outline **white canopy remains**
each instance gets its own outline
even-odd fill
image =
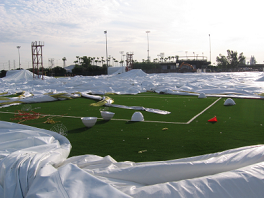
[[[111,75],[91,76],[81,76],[57,78],[44,76],[44,80],[36,78],[33,79],[33,74],[27,70],[19,70],[9,71],[6,77],[0,79],[0,95],[7,94],[24,93],[18,97],[6,98],[1,98],[0,103],[0,108],[6,107],[12,105],[18,105],[22,103],[29,103],[44,102],[62,100],[69,98],[84,97],[97,100],[103,99],[105,94],[136,94],[143,93],[148,91],[165,94],[184,95],[192,95],[200,97],[209,97],[248,98],[257,98],[259,99],[264,97],[264,81],[259,80],[263,78],[263,72],[247,72],[225,73],[177,73],[155,74],[147,74],[139,69],[135,69],[128,72],[121,73],[117,72]],[[114,104],[108,103],[104,105],[122,108],[140,110],[162,114],[169,114],[170,112],[164,110],[156,109],[149,107],[138,107],[136,106],[128,107],[121,104]]]
[[[217,153],[175,160],[137,163],[128,161],[122,162],[117,162],[110,156],[103,157],[90,154],[68,158],[71,146],[67,138],[54,132],[18,124],[0,121],[0,197],[7,198],[35,198],[54,197],[58,198],[93,197],[169,197],[183,197],[187,198],[200,197],[220,198],[225,197],[234,198],[263,197],[264,191],[264,145],[257,145],[233,149]],[[140,70],[132,70],[128,72],[109,75],[95,76],[80,76],[60,78],[46,77],[42,80],[33,78],[33,74],[26,70],[22,70],[9,73],[5,78],[0,79],[0,94],[6,94],[23,93],[19,97],[0,99],[1,105],[63,100],[69,98],[84,97],[102,101],[106,93],[125,94],[136,94],[149,91],[160,93],[182,95],[193,95],[198,96],[203,92],[207,97],[212,96],[234,98],[263,98],[264,89],[263,72],[217,73],[189,73],[147,74]],[[135,106],[136,109],[155,113],[168,114],[169,112],[149,107],[141,107]],[[132,108],[127,106],[112,104],[110,101],[107,105],[122,108]]]
[[[91,76],[82,76],[55,78],[51,77],[44,77],[44,80],[38,79],[33,79],[33,74],[27,70],[16,70],[7,73],[8,75],[0,80],[0,93],[8,93],[12,94],[23,91],[31,93],[35,96],[51,92],[56,93],[60,93],[62,92],[70,94],[78,92],[101,95],[108,93],[123,94],[136,94],[151,91],[159,93],[182,95],[194,95],[198,96],[203,92],[207,97],[212,96],[250,98],[262,98],[261,94],[264,93],[264,81],[259,79],[263,79],[263,72],[210,73],[177,73],[155,74],[145,74],[142,70],[136,69],[123,73],[116,73],[111,75]]]
[[[196,197],[209,198],[213,197],[216,198],[225,197],[234,198],[263,197],[264,191],[264,164],[263,160],[264,156],[264,145],[249,146],[206,155],[167,161],[163,161],[136,163],[128,161],[122,162],[115,161],[112,157],[108,156],[103,157],[90,154],[67,158],[71,148],[70,142],[64,137],[54,132],[18,124],[0,121],[0,197],[7,198],[39,198],[54,197],[58,198],[95,197],[145,197],[158,198],[162,197],[175,198],[179,197],[191,198]]]

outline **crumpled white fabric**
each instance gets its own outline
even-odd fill
[[[148,197],[155,198],[166,197],[171,198],[184,197],[188,198],[199,197],[220,197],[240,198],[257,197],[263,197],[264,189],[264,145],[257,145],[238,148],[216,153],[180,159],[165,161],[158,161],[137,163],[128,161],[118,162],[110,156],[103,157],[90,154],[67,158],[71,148],[70,142],[64,137],[54,132],[18,124],[0,121],[0,197],[7,198],[35,198],[54,197],[58,198],[89,197]]]
[[[47,93],[50,92],[63,92],[71,94],[72,93],[79,92],[97,95],[103,95],[107,93],[124,94],[136,94],[150,91],[158,93],[163,93],[181,95],[199,95],[200,93],[204,93],[208,96],[225,97],[233,97],[262,98],[262,96],[258,95],[264,93],[264,89],[263,72],[238,72],[216,73],[171,73],[147,74],[139,69],[133,69],[133,70],[119,74],[95,76],[82,76],[58,78],[48,77],[44,76],[44,80],[38,79],[33,79],[33,74],[26,70],[17,70],[16,73],[0,79],[0,93],[8,92],[12,94],[18,92],[25,91],[35,95],[41,92]]]

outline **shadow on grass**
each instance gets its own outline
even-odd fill
[[[140,122],[141,121],[127,121],[126,124],[132,124]]]
[[[212,122],[210,122],[208,123],[214,124],[218,122],[216,121]]]
[[[110,121],[111,120],[99,120],[101,121],[97,121],[96,124],[97,125],[104,124]]]
[[[84,127],[80,128],[67,131],[69,132],[67,133],[81,133],[86,131],[90,129],[91,128]]]

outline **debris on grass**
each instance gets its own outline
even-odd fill
[[[168,128],[163,128],[162,131],[168,130]]]
[[[208,122],[212,122],[213,123],[217,122],[217,120],[216,116],[208,120]]]
[[[96,103],[91,103],[90,106],[103,106],[108,103],[110,104],[114,102],[114,100],[107,96],[105,96],[102,98],[104,99]]]
[[[138,153],[148,152],[146,151],[148,150],[140,150],[142,151],[138,151]]]
[[[58,122],[61,122],[59,121],[54,121],[52,117],[48,118],[47,119],[45,122],[42,123],[50,124],[54,124]]]
[[[232,98],[229,98],[225,100],[224,105],[227,106],[231,106],[236,104]]]
[[[18,110],[18,112],[19,113],[15,114],[15,118],[11,118],[11,120],[16,120],[20,121],[17,123],[21,123],[25,121],[38,119],[41,118],[45,117],[45,115],[40,115],[42,114],[32,111],[29,112]]]

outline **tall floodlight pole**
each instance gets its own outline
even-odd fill
[[[17,46],[19,58],[19,71],[20,69],[20,51],[19,50],[21,46]]]
[[[123,67],[123,65],[122,56],[124,52],[125,51],[120,51],[121,57],[121,63]]]
[[[150,61],[149,52],[149,39],[148,35],[150,32],[151,31],[146,31],[147,35],[148,46],[148,50],[146,51],[148,51],[148,55],[147,60]]]
[[[107,31],[104,31],[104,33],[106,36],[106,56],[107,68],[108,66],[108,58],[107,45]]]
[[[209,42],[210,54],[210,64],[211,62],[211,44],[210,33],[209,36]]]

